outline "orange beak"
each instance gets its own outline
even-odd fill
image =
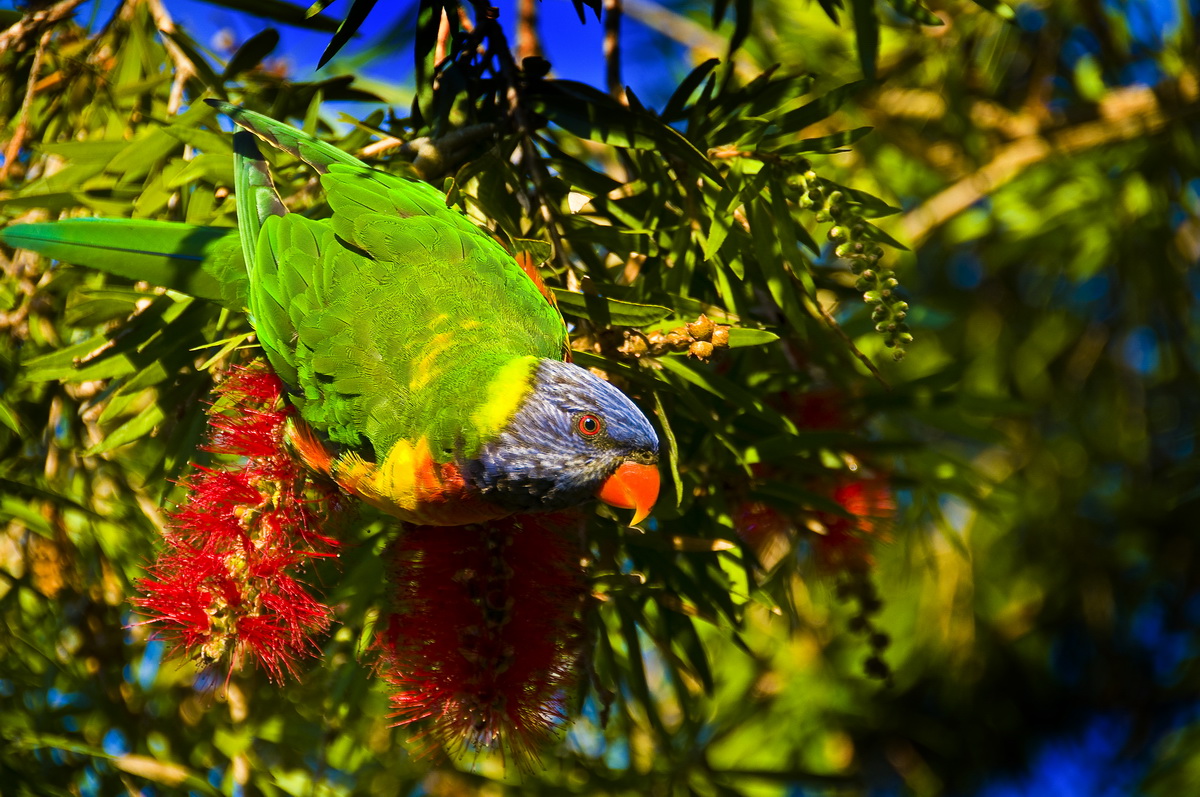
[[[595,495],[602,501],[617,508],[635,509],[635,513],[630,525],[636,525],[648,516],[658,496],[660,485],[660,476],[657,466],[626,462],[619,467],[614,474],[607,479]]]

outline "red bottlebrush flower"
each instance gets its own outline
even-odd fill
[[[896,507],[887,478],[881,474],[839,484],[833,491],[832,497],[852,517],[831,513],[820,513],[818,517],[827,532],[817,537],[814,544],[819,563],[828,570],[866,570],[871,563],[866,535],[877,534],[894,515]]]
[[[785,410],[792,419],[803,428],[819,430],[837,430],[850,428],[853,424],[850,414],[850,401],[844,392],[830,387],[788,396]]]
[[[853,523],[859,531],[867,534],[877,533],[895,515],[896,505],[886,476],[872,475],[865,478],[840,484],[833,492],[833,499],[856,518]]]
[[[156,634],[184,650],[214,662],[228,655],[235,661],[248,656],[258,661],[276,681],[295,672],[295,659],[316,649],[314,637],[328,629],[332,612],[311,596],[294,576],[311,557],[332,556],[337,543],[319,530],[338,505],[336,487],[314,483],[290,457],[283,442],[290,409],[282,402],[283,384],[264,366],[239,369],[218,388],[218,401],[210,412],[211,435],[206,450],[237,460],[226,468],[200,468],[183,482],[188,496],[173,513],[165,537],[168,547],[138,586],[142,594],[133,603],[148,616]]]
[[[735,507],[732,520],[734,529],[739,536],[754,552],[760,564],[767,570],[773,569],[787,554],[790,549],[790,538],[794,535],[795,527],[792,521],[778,510],[759,501],[744,500]]]
[[[377,642],[382,652],[379,671],[397,690],[391,699],[397,724],[423,723],[426,734],[455,752],[470,747],[497,747],[512,754],[518,765],[524,765],[564,716],[562,700],[578,655],[579,624],[576,616],[586,593],[577,546],[561,531],[573,525],[571,516],[526,515],[471,526],[409,528],[389,549],[391,577],[396,591],[396,610],[385,618]]]

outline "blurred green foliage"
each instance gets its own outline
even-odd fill
[[[229,144],[203,97],[223,97],[297,124],[386,169],[427,179],[516,248],[549,255],[542,272],[562,294],[582,364],[605,369],[654,413],[666,443],[664,492],[650,532],[625,529],[600,507],[588,525],[594,604],[571,724],[532,774],[506,770],[497,757],[421,758],[389,721],[386,690],[371,677],[370,629],[384,592],[378,552],[395,529],[366,510],[351,525],[347,554],[311,574],[341,623],[300,683],[272,684],[256,671],[203,673],[169,662],[128,608],[133,582],[152,557],[178,479],[197,453],[211,381],[251,343],[247,321],[200,300],[8,251],[0,294],[0,734],[0,782],[16,794],[199,793],[319,794],[487,791],[493,783],[519,794],[967,794],[1042,765],[1044,744],[1116,717],[1123,782],[1153,794],[1180,794],[1200,765],[1195,707],[1200,578],[1196,547],[1200,209],[1195,22],[1184,5],[1085,2],[1076,4],[801,2],[626,3],[625,13],[688,45],[675,96],[653,109],[628,92],[555,79],[540,59],[519,60],[483,3],[420,2],[412,109],[334,120],[323,103],[373,99],[346,75],[298,84],[262,62],[278,41],[269,29],[218,55],[170,24],[170,2],[129,0],[88,31],[43,2],[0,35],[1,213],[7,221],[94,214],[234,225]],[[734,326],[743,344],[704,362],[678,354],[642,357],[634,341],[704,314]],[[323,202],[303,167],[280,157],[275,173],[291,207],[320,214]],[[836,489],[854,482],[894,493],[895,517],[860,520]],[[822,553],[848,522],[850,549],[870,556],[831,563]],[[372,10],[359,0],[342,10],[344,40]],[[227,3],[284,21],[283,4]]]

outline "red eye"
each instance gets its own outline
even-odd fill
[[[582,434],[589,437],[598,435],[602,428],[601,420],[596,416],[591,414],[587,414],[580,417],[577,424],[578,431]]]

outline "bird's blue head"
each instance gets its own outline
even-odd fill
[[[615,506],[636,509],[634,523],[640,522],[649,512],[658,494],[658,438],[644,414],[619,390],[582,367],[545,358],[537,363],[531,388],[497,438],[485,444],[479,456],[466,464],[464,475],[473,488],[489,500],[517,511],[563,509],[597,497]]]

